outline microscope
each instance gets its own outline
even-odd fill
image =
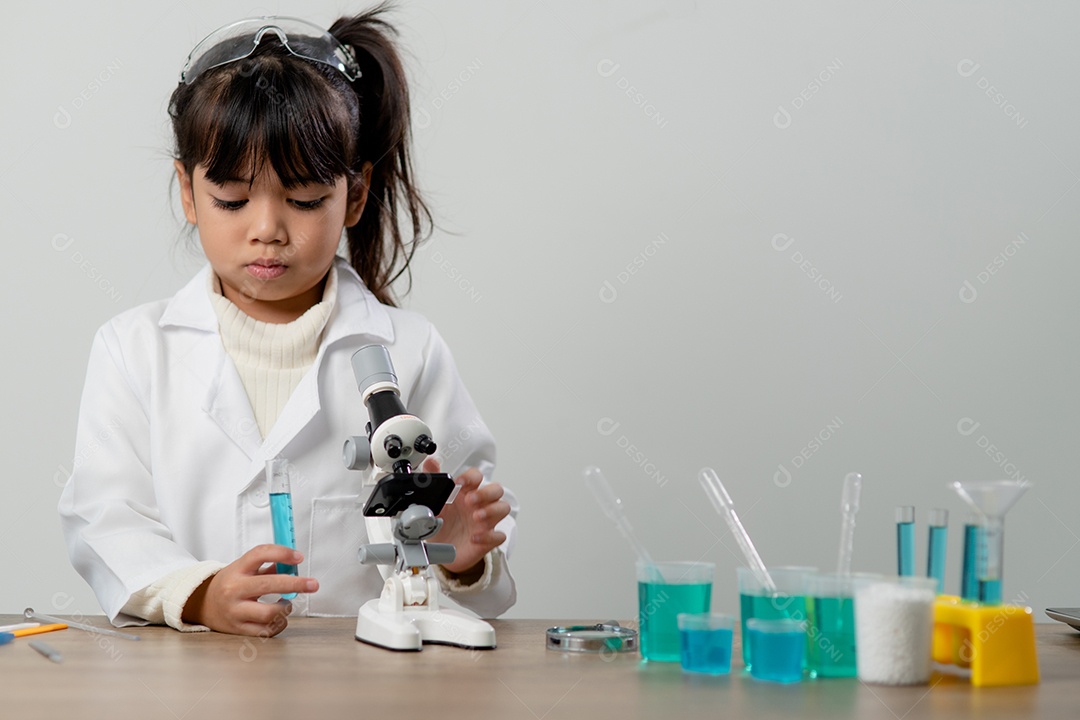
[[[428,426],[419,418],[406,412],[389,353],[384,345],[367,345],[358,350],[351,359],[355,377],[370,419],[364,436],[351,436],[345,441],[343,457],[347,469],[364,471],[373,467],[371,482],[375,485],[363,508],[369,540],[383,540],[359,547],[358,557],[361,563],[379,565],[385,581],[380,598],[367,601],[359,610],[355,639],[388,649],[420,651],[424,643],[452,645],[467,648],[495,648],[495,633],[491,625],[480,619],[439,605],[439,585],[429,565],[452,563],[457,552],[452,544],[426,542],[441,529],[443,521],[436,517],[456,494],[457,486],[448,474],[414,472],[437,448]]]

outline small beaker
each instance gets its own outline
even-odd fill
[[[751,654],[754,660],[751,670],[752,677],[763,680],[784,683],[798,682],[802,680],[806,648],[806,637],[805,622],[791,619],[770,619],[752,618],[747,621]]]
[[[694,614],[680,613],[677,618],[680,634],[681,666],[686,671],[716,675],[729,674],[730,668],[735,618],[730,615],[715,613],[702,613]]]

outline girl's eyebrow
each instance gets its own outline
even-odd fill
[[[231,184],[237,184],[252,185],[248,179],[233,176],[229,176],[219,180],[208,177],[205,179],[212,184],[221,187]]]
[[[232,184],[241,184],[251,186],[252,182],[248,177],[228,176],[219,181],[209,180],[216,185],[221,186]],[[294,185],[296,187],[332,187],[332,185],[316,178],[298,178]]]

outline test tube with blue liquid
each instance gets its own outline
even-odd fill
[[[915,572],[915,536],[914,515],[915,511],[913,506],[899,506],[896,510],[898,559],[898,576],[913,576]]]
[[[267,461],[266,472],[269,488],[274,543],[295,549],[295,537],[289,473],[290,466],[287,460],[280,458],[275,458]],[[298,575],[297,565],[276,563],[277,574]],[[281,598],[290,600],[296,597],[297,593],[285,593]]]
[[[978,553],[981,540],[981,520],[977,514],[973,513],[968,516],[964,526],[962,565],[961,592],[962,599],[968,601],[979,601]]]
[[[937,594],[944,594],[944,585],[947,539],[948,511],[944,509],[933,509],[929,516],[929,532],[927,566],[927,576],[937,580]]]

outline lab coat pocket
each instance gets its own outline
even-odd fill
[[[315,616],[344,616],[355,615],[364,601],[380,596],[383,584],[382,578],[376,567],[361,565],[356,557],[359,547],[368,541],[362,509],[363,505],[357,501],[357,496],[316,498],[312,502],[309,546],[306,553],[307,568],[301,567],[301,573],[319,580],[319,590],[308,596],[308,614]]]

